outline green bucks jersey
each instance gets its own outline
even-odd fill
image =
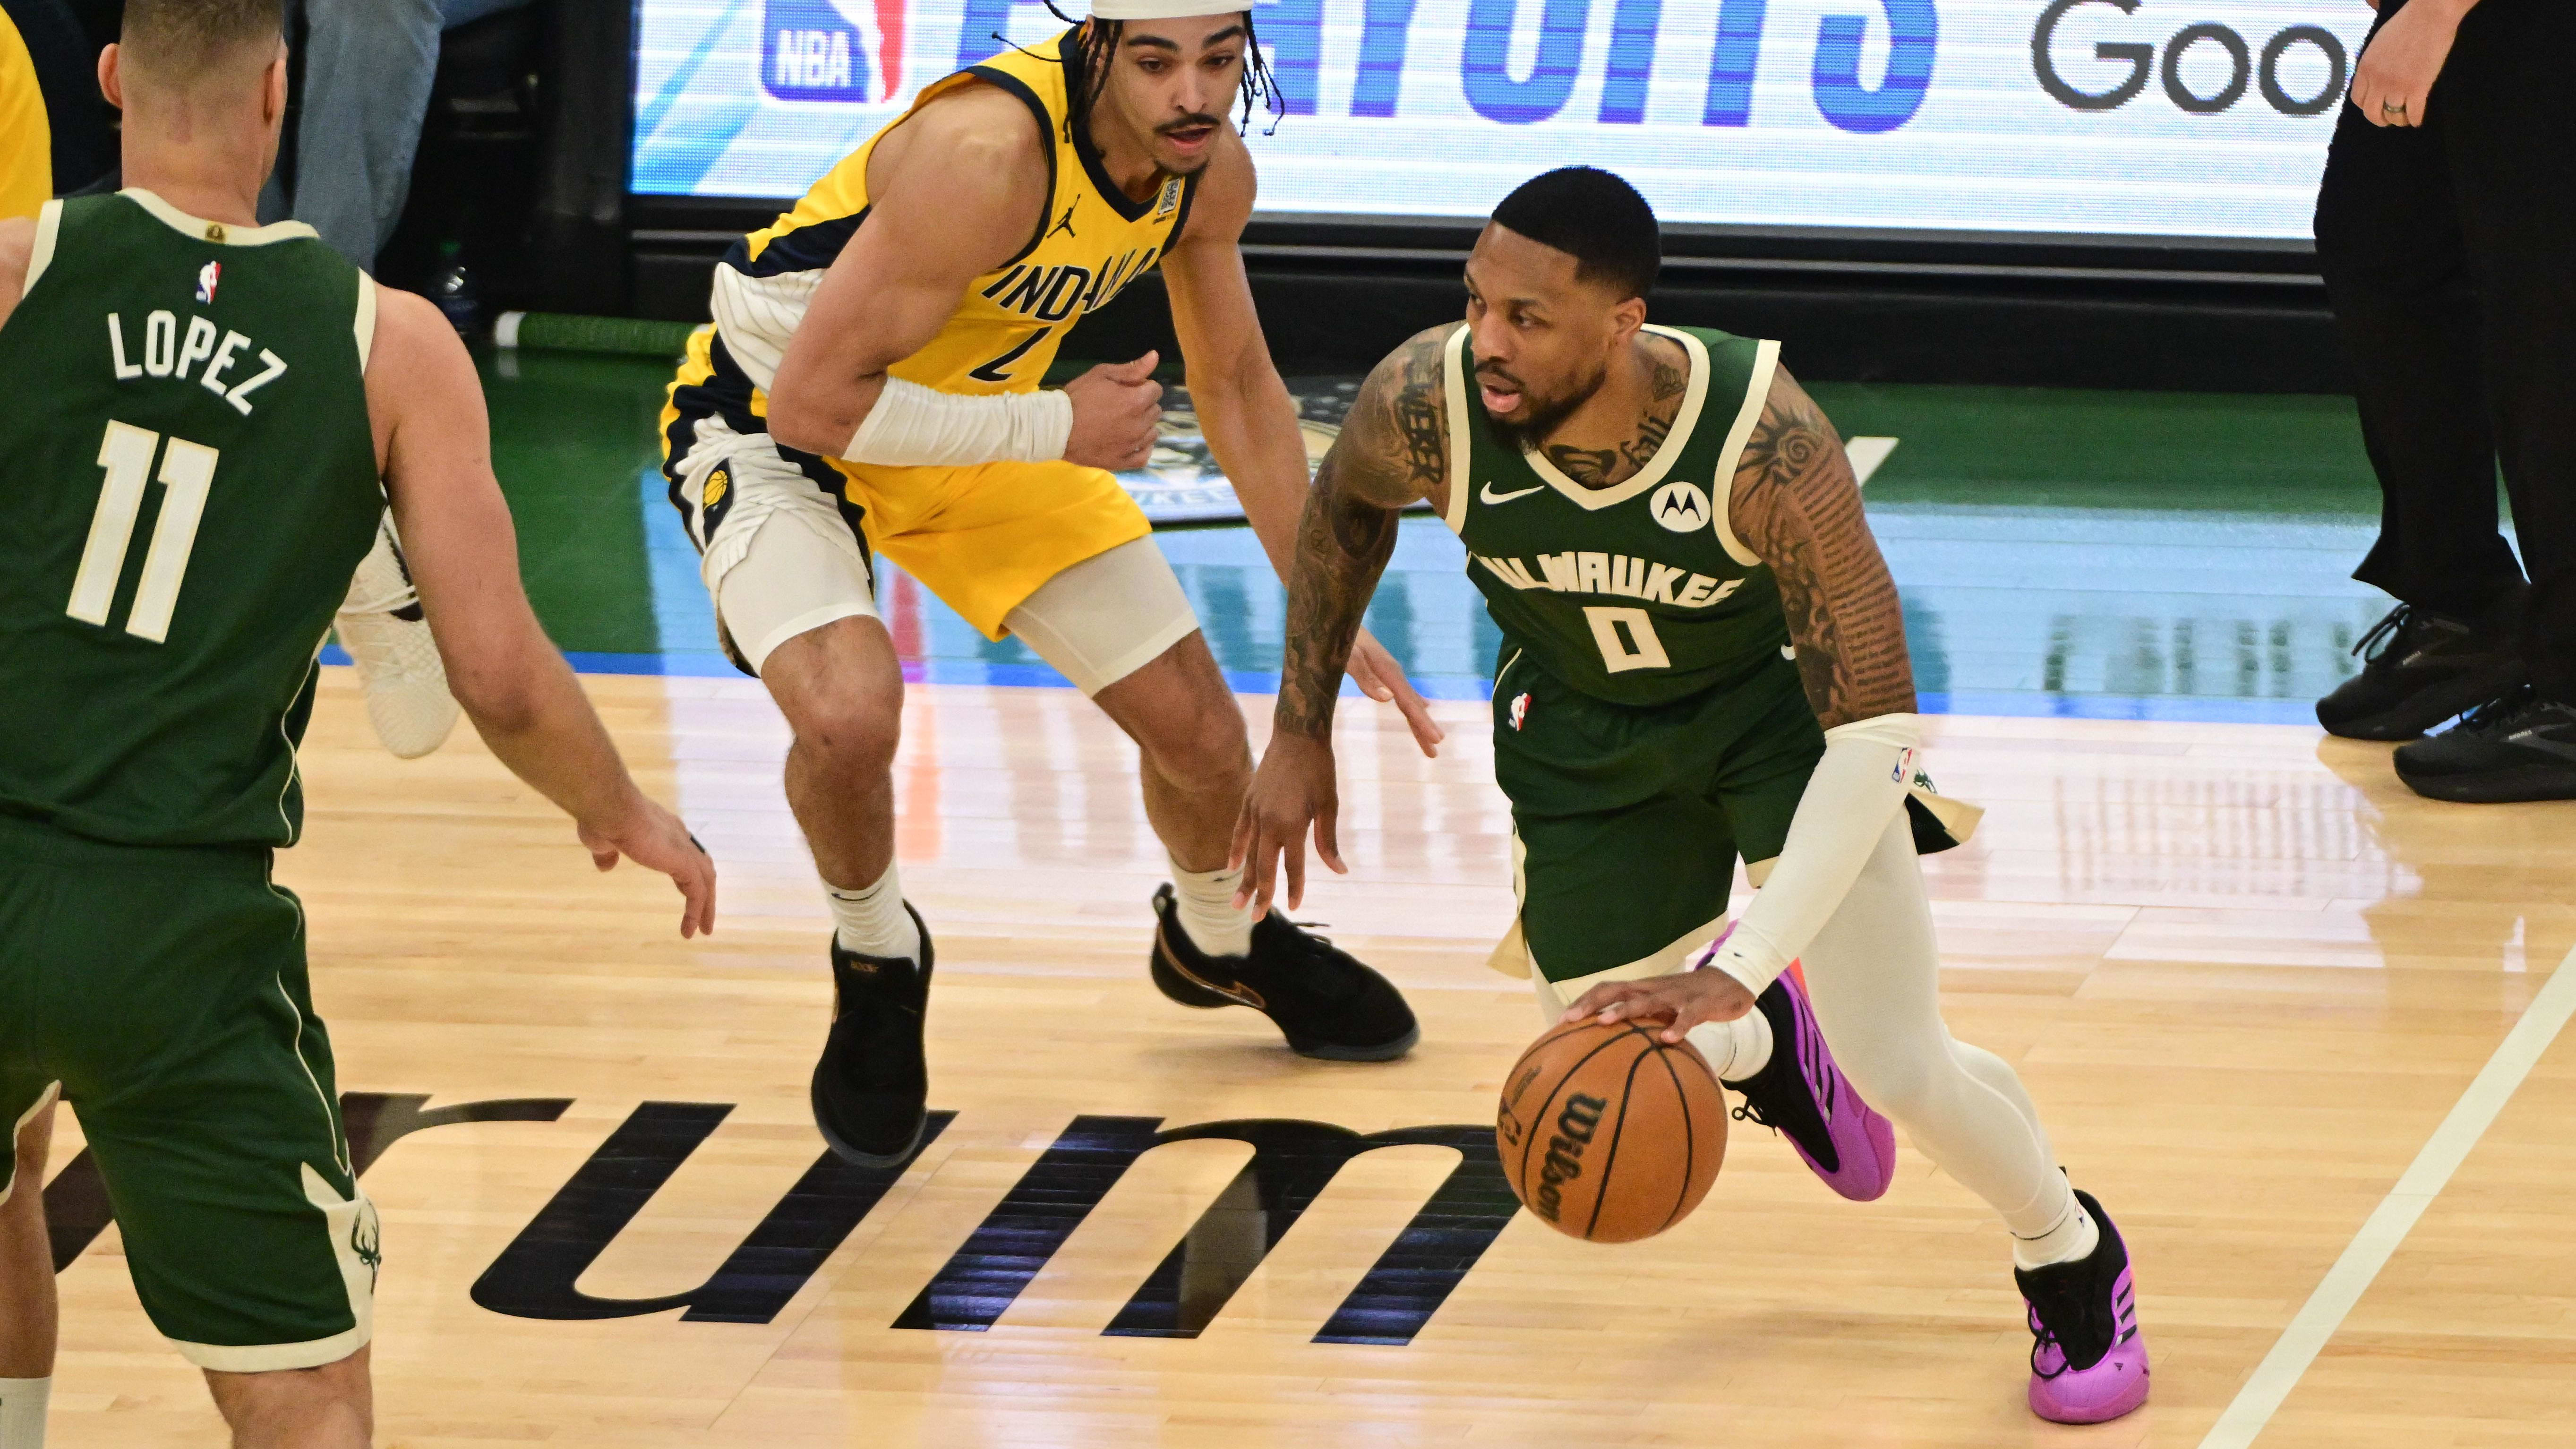
[[[14,514],[0,541],[0,810],[98,840],[139,845],[291,845],[302,821],[294,753],[311,706],[318,651],[383,507],[362,373],[374,329],[375,285],[298,223],[246,229],[191,218],[146,191],[49,203],[40,216],[23,296],[0,330],[0,374],[13,378],[13,402],[0,412],[0,456],[9,460]]]
[[[1460,327],[1446,346],[1445,381],[1451,462],[1446,518],[1469,550],[1469,571],[1505,637],[1502,661],[1534,664],[1576,690],[1617,704],[1660,705],[1739,678],[1790,644],[1773,574],[1730,532],[1727,509],[1736,463],[1769,393],[1779,345],[1704,329],[1646,328],[1679,344],[1688,355],[1689,380],[1671,431],[1645,468],[1624,482],[1599,490],[1578,485],[1543,457],[1510,445],[1474,398],[1468,328]]]

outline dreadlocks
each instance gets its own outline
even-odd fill
[[[1069,79],[1072,98],[1064,123],[1068,140],[1073,136],[1075,125],[1085,123],[1107,85],[1111,66],[1123,35],[1124,21],[1073,17],[1057,7],[1056,0],[1043,0],[1050,12],[1078,28],[1074,41],[1080,72]],[[1246,131],[1257,103],[1270,114],[1271,122],[1264,134],[1272,134],[1285,111],[1285,102],[1254,29],[1253,17],[1248,9],[1241,14],[1246,44],[1238,130]]]

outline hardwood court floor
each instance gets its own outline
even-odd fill
[[[587,681],[654,789],[674,798],[725,869],[719,933],[682,944],[668,887],[629,868],[597,878],[554,813],[506,778],[468,734],[408,765],[375,750],[345,671],[332,671],[307,751],[311,835],[279,868],[310,908],[316,995],[383,1155],[364,1175],[386,1223],[376,1362],[387,1445],[1521,1446],[2194,1446],[2576,938],[2576,805],[2469,809],[2417,802],[2387,777],[2384,751],[2285,727],[1944,717],[1930,762],[1945,788],[1991,809],[1975,845],[1931,862],[1953,1029],[2019,1063],[2077,1180],[2104,1198],[2134,1246],[2157,1395],[2134,1419],[2089,1431],[2039,1425],[2022,1408],[2024,1335],[1998,1224],[1909,1148],[1890,1196],[1866,1207],[1831,1198],[1768,1133],[1740,1125],[1718,1188],[1694,1218],[1648,1244],[1594,1248],[1514,1217],[1460,1278],[1436,1228],[1406,1278],[1372,1269],[1462,1159],[1446,1146],[1398,1146],[1352,1158],[1258,1266],[1259,1217],[1211,1213],[1253,1150],[1229,1139],[1178,1142],[1134,1158],[1058,1145],[1079,1116],[1095,1139],[1229,1119],[1291,1119],[1366,1131],[1488,1122],[1501,1073],[1538,1025],[1526,990],[1480,964],[1508,911],[1508,836],[1478,705],[1443,705],[1453,743],[1431,763],[1364,702],[1344,712],[1345,832],[1355,874],[1318,885],[1305,910],[1406,988],[1426,1025],[1421,1049],[1389,1067],[1303,1062],[1248,1012],[1190,1013],[1145,982],[1146,897],[1163,874],[1121,739],[1070,690],[916,686],[898,780],[905,879],[939,935],[932,1104],[956,1116],[810,1275],[811,1224],[741,1245],[790,1193],[818,1157],[803,1086],[828,1007],[821,910],[776,778],[784,728],[748,681],[597,676]],[[2576,1047],[2558,1044],[2289,1400],[2264,1445],[2563,1444],[2576,1417]],[[68,1268],[53,1442],[66,1448],[217,1443],[201,1388],[140,1316],[110,1227]],[[1403,1344],[1313,1341],[1366,1278],[1416,1306]],[[693,1294],[714,1275],[767,1312],[543,1318],[478,1307],[627,1312],[609,1300]],[[978,1228],[1044,1159],[1022,1227],[1098,1199],[1053,1253]],[[391,1140],[406,1112],[515,1098],[535,1120],[451,1122]],[[985,1332],[893,1327],[918,1299]],[[1206,1320],[1195,1337],[1103,1334],[1108,1324]],[[1036,1270],[1014,1298],[975,1274]],[[1177,1279],[1156,1269],[1186,1232],[1193,1245]],[[1421,1282],[1456,1282],[1423,1320]],[[79,1148],[66,1119],[55,1169]]]

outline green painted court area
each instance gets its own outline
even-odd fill
[[[1897,440],[1866,485],[1870,516],[1901,588],[1924,706],[1953,712],[2308,721],[2310,701],[2358,668],[2349,650],[2390,601],[2348,577],[2375,533],[2378,499],[2348,399],[1820,383],[1810,388],[1846,436]],[[515,510],[528,589],[555,638],[584,669],[725,674],[692,553],[661,493],[654,419],[670,369],[660,362],[525,351],[485,357],[497,469]],[[1472,698],[1484,693],[1498,642],[1449,533],[1428,517],[1409,519],[1368,622],[1431,694]],[[1271,688],[1279,658],[1283,596],[1248,529],[1235,525],[1163,529],[1159,537],[1197,606],[1220,662],[1245,690]],[[880,598],[913,677],[935,681],[1062,684],[1016,640],[987,641],[910,580],[888,569]],[[1309,415],[1338,412],[1322,397]]]

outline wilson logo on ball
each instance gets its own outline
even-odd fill
[[[1706,1059],[1687,1042],[1668,1043],[1633,1022],[1606,1024],[1588,1018],[1549,1028],[1508,1072],[1495,1123],[1498,1160],[1514,1193],[1535,1216],[1568,1235],[1598,1243],[1631,1242],[1663,1231],[1689,1213],[1707,1194],[1724,1156],[1726,1112],[1723,1095]]]
[[[1598,1097],[1579,1095],[1570,1097],[1558,1117],[1555,1134],[1550,1139],[1532,1209],[1551,1223],[1559,1221],[1563,1185],[1582,1175],[1581,1156],[1596,1133],[1607,1100]]]

